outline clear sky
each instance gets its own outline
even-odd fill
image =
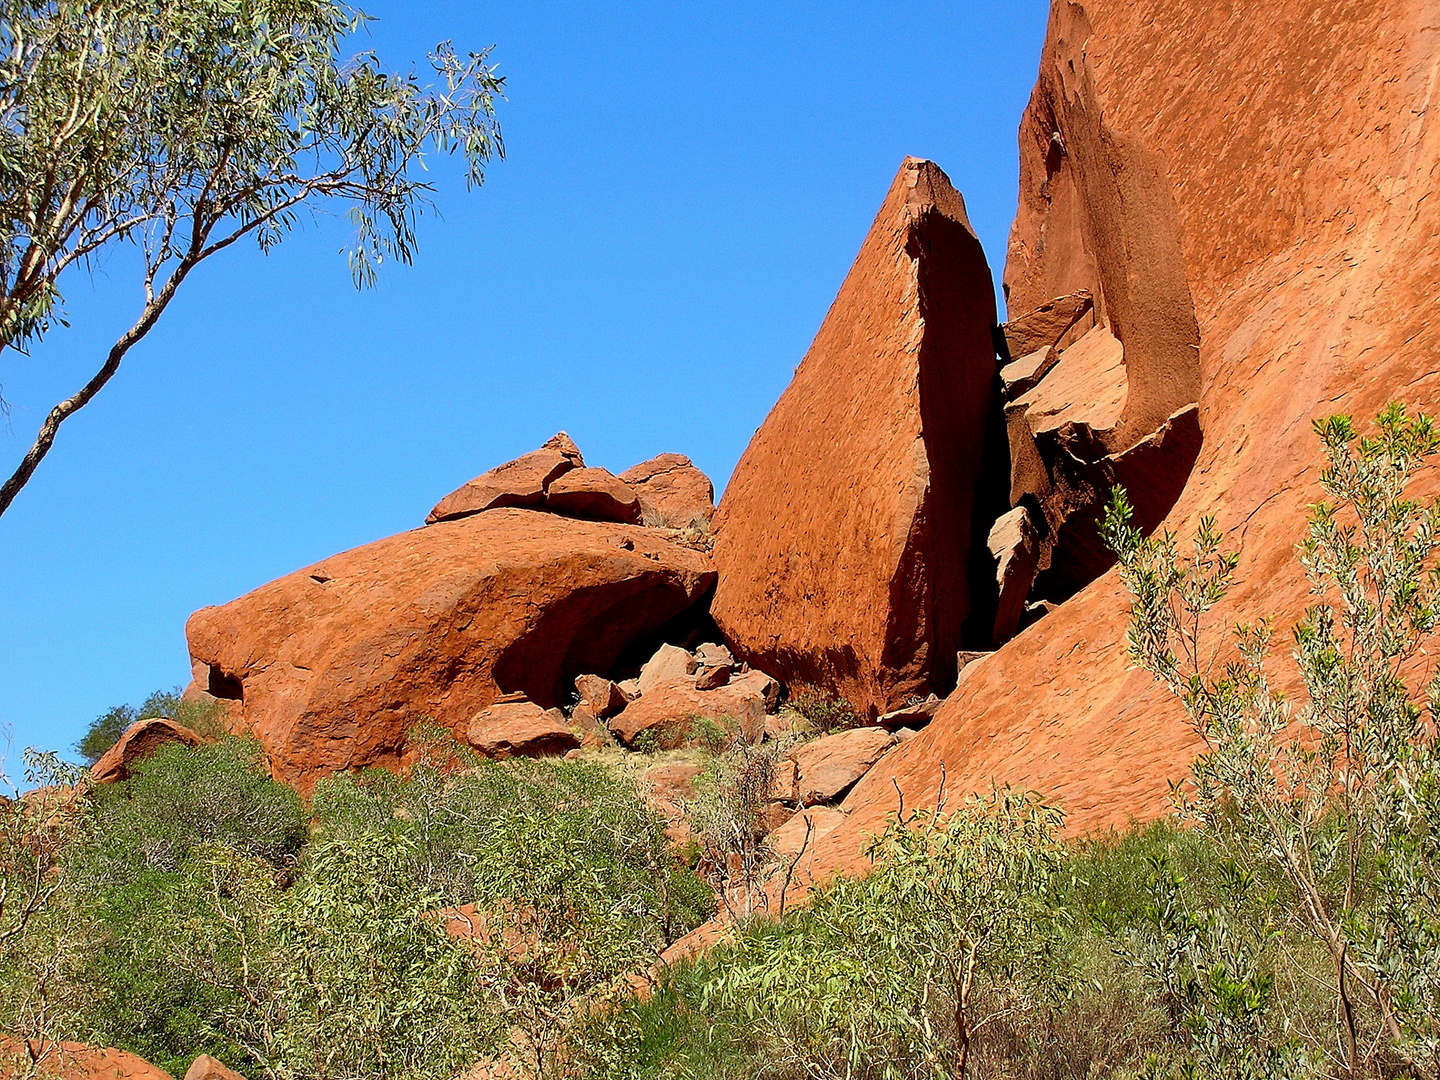
[[[375,48],[391,69],[406,70],[441,39],[467,50],[491,46],[509,85],[499,112],[508,152],[479,191],[467,193],[453,164],[434,168],[438,214],[422,220],[417,265],[387,269],[378,288],[356,293],[343,257],[344,221],[316,219],[267,257],[239,246],[204,265],[106,390],[64,426],[54,449],[0,524],[0,721],[18,747],[68,748],[97,713],[187,681],[186,616],[335,552],[418,525],[434,501],[472,476],[568,430],[590,462],[618,471],[662,451],[687,453],[721,486],[808,346],[905,154],[935,159],[960,189],[998,277],[1017,194],[1016,128],[1036,74],[1047,0],[832,0],[711,3],[595,0],[360,0],[378,20],[355,48]],[[0,432],[0,467],[8,476],[49,407],[84,383],[138,307],[138,283],[120,254],[65,289],[71,321],[28,356],[0,356],[0,385],[14,412]]]

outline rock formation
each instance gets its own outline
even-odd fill
[[[997,783],[1038,790],[1062,804],[1073,832],[1123,824],[1168,810],[1167,781],[1184,775],[1197,743],[1169,696],[1124,656],[1127,599],[1093,542],[1091,491],[1113,478],[1125,482],[1149,519],[1188,537],[1208,513],[1241,555],[1238,587],[1214,622],[1296,617],[1312,597],[1294,558],[1321,466],[1311,420],[1342,411],[1366,420],[1395,397],[1433,414],[1440,406],[1440,305],[1434,279],[1440,260],[1440,219],[1429,205],[1440,177],[1440,117],[1431,103],[1440,79],[1440,41],[1431,5],[1413,1],[1278,3],[1256,12],[1196,3],[1158,5],[1148,0],[1055,0],[1037,86],[1021,129],[1021,198],[1006,273],[1012,352],[1056,349],[1059,361],[1011,404],[1018,498],[1052,529],[1036,591],[1067,601],[982,662],[970,665],[930,726],[886,755],[844,800],[849,817],[816,845],[814,876],[857,863],[862,842],[897,805],[897,784],[910,808],[934,802],[943,774],[951,800]]]
[[[473,729],[472,718],[507,694],[518,693],[544,710],[562,703],[579,674],[608,672],[624,650],[704,599],[716,578],[707,556],[670,542],[654,529],[571,520],[538,510],[503,508],[445,521],[360,547],[274,581],[229,604],[197,611],[186,628],[196,677],[189,694],[232,700],[231,726],[259,738],[277,775],[305,787],[323,772],[402,761],[409,729],[424,719],[465,736]]]
[[[994,615],[993,564],[984,548],[989,522],[1004,509],[1005,444],[998,403],[994,300],[989,269],[959,196],[937,165],[906,159],[848,276],[794,379],[754,437],[729,482],[717,515],[716,564],[721,574],[712,614],[738,657],[790,683],[841,694],[872,715],[954,683],[956,651],[971,638],[987,646]]]
[[[17,1080],[29,1076],[52,1077],[58,1080],[174,1080],[168,1073],[133,1054],[117,1049],[99,1048],[73,1042],[53,1043],[22,1042],[10,1036],[0,1036],[0,1080]],[[31,1071],[32,1057],[39,1057],[39,1070]]]
[[[714,487],[709,478],[684,455],[666,453],[626,470],[620,477],[636,491],[648,524],[658,526],[685,527],[700,519],[708,520],[713,514]]]
[[[148,718],[132,724],[112,748],[103,755],[90,769],[95,783],[119,782],[129,778],[133,766],[165,745],[175,743],[193,747],[205,741],[200,735],[185,726],[165,718]]]
[[[549,485],[570,470],[586,468],[578,446],[562,431],[538,449],[480,475],[444,498],[430,512],[426,519],[427,524],[456,519],[492,509],[511,507],[537,507],[543,505]]]

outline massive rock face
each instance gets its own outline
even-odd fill
[[[993,563],[984,548],[988,524],[1004,508],[1004,438],[998,409],[994,298],[989,269],[960,197],[937,165],[906,159],[848,276],[793,381],[754,437],[726,488],[717,516],[716,563],[720,573],[713,616],[739,657],[787,682],[842,694],[873,714],[955,681],[955,655],[970,632],[987,642],[994,615]],[[1001,477],[998,510],[983,485],[986,475]]]
[[[1050,395],[1043,409],[1064,428],[1063,409],[1084,420],[1092,464],[1121,449],[1109,469],[1180,490],[1163,523],[1187,538],[1208,513],[1241,552],[1238,587],[1214,621],[1220,635],[1231,621],[1297,617],[1311,597],[1292,551],[1318,492],[1319,452],[1310,421],[1342,410],[1366,420],[1394,397],[1433,413],[1440,407],[1440,217],[1431,205],[1440,179],[1440,123],[1433,103],[1440,84],[1440,26],[1431,3],[1414,0],[1317,0],[1244,5],[1150,0],[1055,0],[1037,86],[1021,130],[1021,196],[1006,275],[1011,310],[1023,315],[1057,298],[1092,293],[1095,308],[1062,332],[1063,353],[1084,360],[1067,376],[1065,358],[1034,387]],[[1079,593],[982,662],[971,666],[930,726],[886,756],[845,800],[849,818],[816,846],[816,876],[851,862],[903,790],[907,807],[933,802],[944,771],[951,798],[998,783],[1039,790],[1062,803],[1072,830],[1086,831],[1166,812],[1168,779],[1182,777],[1197,745],[1173,701],[1125,657],[1126,599],[1113,571],[1067,583]],[[1165,437],[1193,440],[1203,430],[1193,470],[1162,459]]]
[[[558,705],[579,674],[610,670],[624,649],[702,600],[716,579],[708,558],[641,527],[569,520],[542,510],[497,509],[403,533],[330,558],[266,585],[224,606],[203,609],[191,617],[186,631],[197,678],[190,691],[233,700],[232,726],[258,736],[277,775],[305,787],[323,772],[402,761],[408,729],[425,718],[486,743],[470,720],[504,695],[517,692],[543,709]]]

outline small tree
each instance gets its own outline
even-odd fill
[[[1433,421],[1393,404],[1377,418],[1377,435],[1360,439],[1348,417],[1331,417],[1314,425],[1328,460],[1319,482],[1328,499],[1314,507],[1299,557],[1318,597],[1293,630],[1294,655],[1304,692],[1296,705],[1273,687],[1265,669],[1272,635],[1269,622],[1235,628],[1236,656],[1219,668],[1208,635],[1210,614],[1233,586],[1237,555],[1223,551],[1213,519],[1204,519],[1189,559],[1181,559],[1173,534],[1145,538],[1132,525],[1124,491],[1115,492],[1104,521],[1108,541],[1119,556],[1121,580],[1134,596],[1129,637],[1130,655],[1177,694],[1206,748],[1193,764],[1193,787],[1182,807],[1195,822],[1217,834],[1241,863],[1268,862],[1293,886],[1303,923],[1320,939],[1332,959],[1340,1065],[1352,1075],[1379,1059],[1362,1036],[1363,1006],[1378,1018],[1378,1036],[1420,1077],[1440,1076],[1440,876],[1435,859],[1440,828],[1436,727],[1440,681],[1419,687],[1415,662],[1439,623],[1440,506],[1405,496],[1416,472],[1440,450]]]
[[[483,181],[483,165],[502,149],[492,106],[504,83],[482,53],[461,57],[447,44],[431,55],[439,88],[385,73],[372,53],[341,62],[341,44],[366,18],[342,0],[17,0],[0,11],[0,349],[24,351],[64,320],[60,280],[72,267],[89,266],[106,249],[128,241],[140,251],[142,304],[135,322],[117,339],[95,377],[49,412],[24,460],[0,488],[2,515],[49,450],[63,421],[89,402],[114,375],[128,351],[150,331],[196,266],[248,235],[267,251],[283,239],[304,207],[344,204],[356,232],[349,259],[358,285],[368,285],[388,258],[409,262],[415,247],[415,220],[431,187],[412,175],[428,151],[464,153],[472,185]]]

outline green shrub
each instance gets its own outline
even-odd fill
[[[826,734],[850,729],[862,725],[863,718],[849,701],[837,696],[826,695],[812,690],[801,690],[787,702],[786,708],[800,717],[817,733]]]

